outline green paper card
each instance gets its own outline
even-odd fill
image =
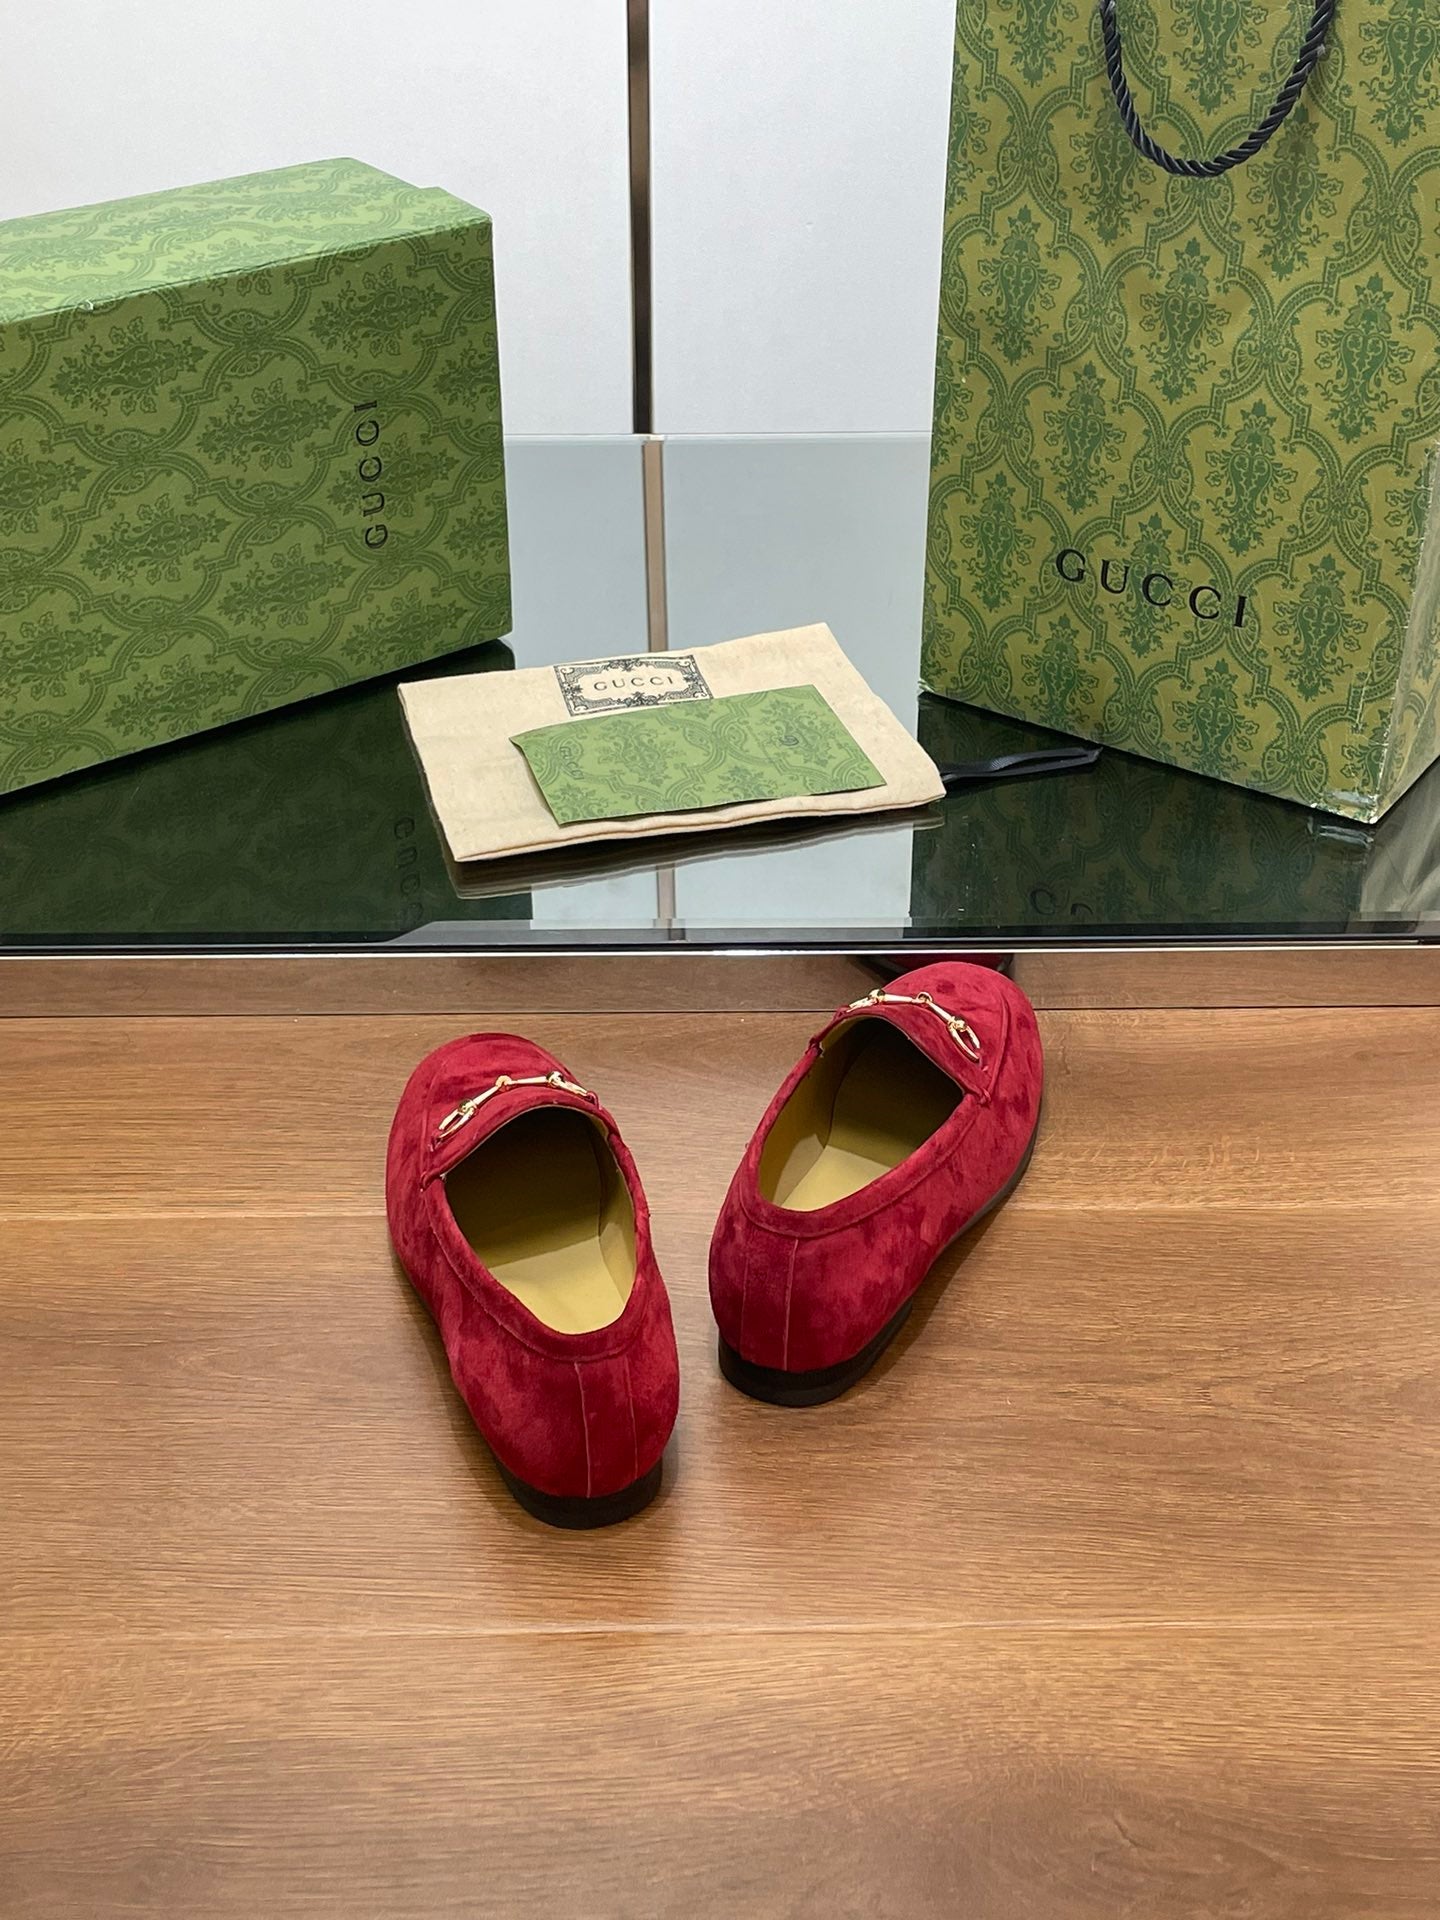
[[[814,686],[795,686],[618,713],[530,730],[514,737],[556,821],[561,825],[703,809],[749,802],[865,790],[884,785],[883,778]]]

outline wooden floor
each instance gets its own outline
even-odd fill
[[[467,1022],[451,1016],[0,1019],[0,1913],[7,1920],[750,1916],[1086,1920],[1436,1920],[1440,1874],[1440,1011],[1425,1006],[1047,1011],[1048,1093],[1040,1149],[1017,1197],[942,1264],[893,1355],[843,1402],[797,1414],[747,1402],[718,1378],[703,1273],[708,1232],[737,1156],[773,1085],[817,1022],[811,1013],[534,1015],[524,1026],[612,1105],[645,1175],[678,1324],[685,1396],[665,1494],[636,1523],[595,1536],[553,1534],[513,1505],[451,1388],[436,1337],[388,1254],[380,1184],[384,1131],[409,1067]]]

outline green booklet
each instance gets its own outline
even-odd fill
[[[864,790],[884,785],[881,775],[814,686],[794,686],[617,713],[538,728],[514,736],[556,821],[562,825],[710,808],[756,801]]]

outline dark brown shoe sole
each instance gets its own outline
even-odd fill
[[[630,1518],[644,1509],[661,1489],[663,1459],[637,1480],[613,1493],[597,1497],[556,1496],[545,1493],[513,1475],[497,1458],[496,1464],[507,1487],[521,1506],[535,1518],[553,1527],[569,1530],[587,1530],[615,1524]]]

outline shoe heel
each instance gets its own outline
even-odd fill
[[[506,1485],[519,1504],[535,1518],[553,1527],[568,1530],[587,1530],[619,1523],[639,1513],[655,1498],[662,1484],[663,1459],[637,1480],[613,1493],[596,1497],[556,1496],[544,1492],[515,1476],[497,1459],[496,1464]]]
[[[745,1359],[720,1336],[719,1341],[719,1366],[725,1380],[750,1397],[771,1404],[795,1408],[821,1404],[839,1396],[869,1371],[903,1326],[913,1306],[913,1294],[859,1353],[830,1367],[802,1373],[760,1366]],[[956,1239],[962,1238],[1014,1193],[1029,1166],[1039,1132],[1039,1113],[1035,1126],[1021,1160],[1005,1186],[965,1223]]]
[[[791,1371],[760,1366],[745,1359],[721,1337],[719,1341],[719,1366],[728,1382],[752,1398],[774,1405],[795,1408],[821,1404],[842,1394],[871,1368],[903,1326],[912,1309],[913,1295],[858,1354],[827,1368],[804,1371]]]

